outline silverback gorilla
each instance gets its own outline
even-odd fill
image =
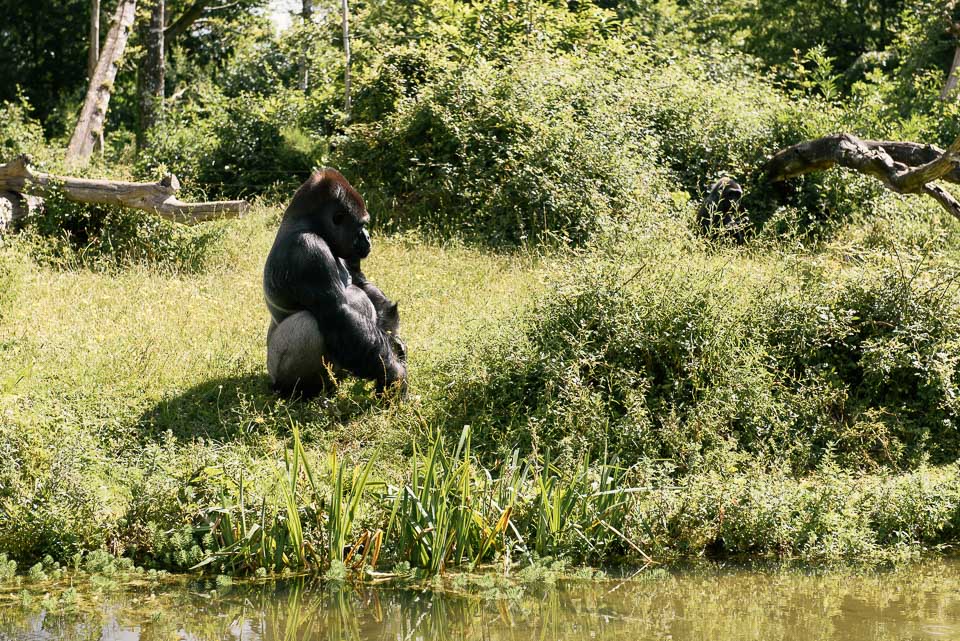
[[[285,392],[318,393],[330,383],[329,375],[346,372],[361,378],[376,381],[378,392],[394,385],[404,388],[406,376],[405,347],[399,337],[399,316],[397,306],[363,275],[359,262],[369,255],[372,246],[366,227],[370,217],[361,196],[337,170],[326,168],[316,172],[298,189],[284,214],[274,243],[265,263],[263,282],[265,299],[272,318],[267,337],[267,359],[268,371],[276,389]]]

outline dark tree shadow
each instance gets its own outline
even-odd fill
[[[306,434],[344,423],[382,406],[384,402],[374,394],[372,387],[360,381],[349,380],[341,383],[338,389],[325,394],[311,396],[279,394],[272,389],[266,373],[211,379],[180,393],[167,396],[143,413],[137,420],[143,439],[153,440],[170,431],[178,440],[186,441],[201,438],[217,441],[240,440],[253,436],[272,433],[285,436],[290,433],[292,424],[304,426]]]

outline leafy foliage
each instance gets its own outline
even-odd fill
[[[789,463],[798,473],[812,469],[831,456],[852,466],[913,465],[928,458],[936,462],[952,462],[960,452],[956,431],[960,385],[953,354],[960,339],[960,306],[952,271],[922,276],[879,265],[877,274],[857,273],[832,285],[815,278],[733,281],[714,270],[682,262],[679,270],[648,264],[639,269],[629,284],[618,285],[625,277],[618,267],[599,265],[567,279],[527,315],[523,329],[491,336],[470,358],[478,358],[482,366],[455,384],[448,403],[455,420],[472,424],[484,440],[509,448],[518,442],[534,451],[552,447],[571,457],[608,448],[629,459],[669,459],[686,471],[699,468],[705,456],[732,451]]]

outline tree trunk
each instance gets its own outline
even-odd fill
[[[130,30],[135,18],[136,0],[121,0],[116,12],[109,32],[92,78],[90,80],[84,103],[76,127],[69,143],[66,155],[66,163],[83,166],[88,163],[94,147],[103,129],[114,81],[118,70],[118,66],[128,41]]]
[[[342,7],[343,43],[345,58],[344,83],[345,87],[344,102],[344,110],[348,119],[351,111],[351,86],[350,71],[351,61],[349,31],[349,13],[348,0],[342,0]]]
[[[88,81],[93,78],[99,57],[100,49],[100,0],[91,0],[91,12],[90,33],[89,37],[90,43],[88,61]]]
[[[162,118],[164,93],[165,56],[164,51],[164,24],[165,0],[152,0],[150,19],[143,27],[141,31],[145,51],[142,62],[138,69],[138,101],[139,123],[136,140],[138,151],[146,148],[148,132],[154,128]]]
[[[957,86],[960,81],[960,43],[955,50],[954,56],[947,79],[941,92],[940,96],[941,100],[946,100],[956,97]]]
[[[88,82],[93,78],[99,58],[100,52],[100,0],[91,0],[90,47],[89,45],[88,68]],[[98,136],[97,144],[102,154],[104,147],[104,138],[102,128]]]
[[[313,6],[313,0],[302,0],[302,10],[301,15],[303,24],[305,29],[303,49],[301,53],[300,68],[300,87],[301,91],[306,92],[309,88],[309,49],[310,35],[309,28],[312,24]]]
[[[191,224],[214,219],[238,217],[248,210],[249,204],[244,201],[223,201],[200,203],[184,203],[175,197],[180,185],[175,176],[169,175],[157,183],[138,183],[121,181],[97,180],[58,176],[31,170],[28,158],[21,156],[12,162],[0,166],[0,192],[11,192],[41,196],[57,191],[70,201],[121,206],[145,210],[176,222]]]

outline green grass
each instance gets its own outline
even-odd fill
[[[16,555],[63,554],[120,539],[123,550],[156,551],[161,532],[178,529],[189,510],[214,501],[224,491],[235,491],[242,468],[247,484],[257,488],[272,481],[270,458],[281,453],[293,419],[314,449],[337,445],[344,453],[376,452],[387,469],[399,468],[411,443],[410,430],[438,383],[437,369],[461,343],[472,341],[482,329],[510,317],[543,286],[544,261],[526,256],[505,256],[458,246],[438,247],[410,237],[375,238],[375,250],[364,271],[400,304],[403,334],[410,350],[410,401],[397,407],[375,400],[371,386],[349,381],[334,398],[292,403],[271,393],[265,369],[265,335],[268,319],[260,287],[262,265],[275,233],[278,210],[261,207],[243,220],[225,223],[202,271],[191,273],[147,265],[108,269],[63,269],[29,261],[26,240],[5,251],[13,267],[14,300],[0,317],[0,372],[5,372],[0,397],[0,491],[7,519],[0,519],[0,547]]]
[[[452,242],[442,245],[410,235],[379,237],[365,271],[399,304],[410,355],[410,397],[400,404],[375,399],[371,385],[348,381],[331,397],[295,403],[270,392],[264,364],[266,318],[259,273],[275,232],[279,211],[261,206],[243,220],[217,223],[202,269],[179,269],[162,263],[67,268],[39,260],[29,239],[14,239],[0,256],[7,277],[0,337],[0,550],[28,569],[47,553],[64,563],[79,552],[103,548],[153,567],[240,572],[300,569],[337,574],[378,561],[381,570],[403,562],[432,573],[457,565],[559,557],[596,564],[665,562],[708,555],[881,562],[913,557],[923,550],[948,549],[960,534],[960,473],[947,459],[956,442],[931,432],[923,408],[953,420],[951,360],[957,325],[952,234],[929,234],[945,224],[929,214],[905,216],[905,206],[894,199],[868,221],[849,224],[829,242],[806,246],[768,237],[742,250],[689,236],[682,210],[626,237],[577,253],[496,253]]]

